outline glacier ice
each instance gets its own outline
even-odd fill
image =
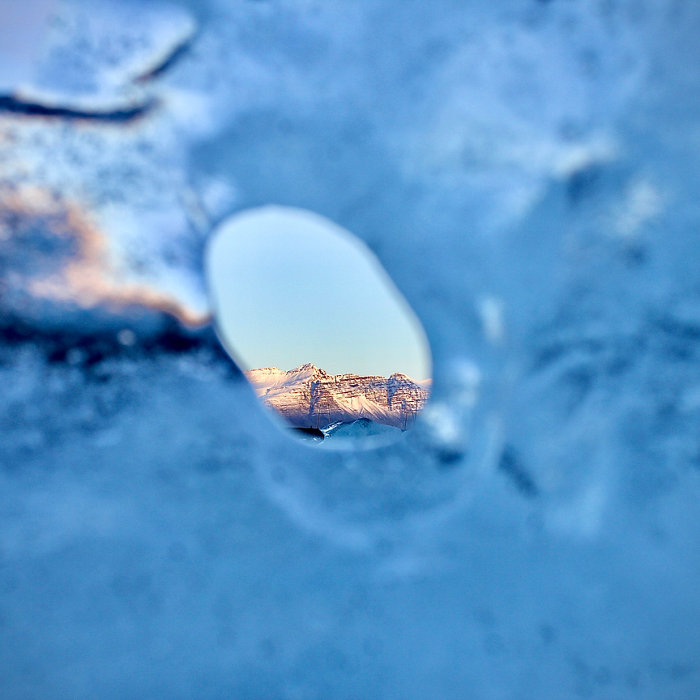
[[[0,70],[0,628],[0,691],[3,697],[500,698],[696,698],[700,693],[700,459],[699,52],[700,6],[675,0],[532,0],[345,3],[308,0],[115,2],[5,0],[0,12],[44,16],[45,51],[16,53]],[[397,446],[359,455],[312,449],[269,431],[265,414],[212,335],[202,256],[210,232],[231,213],[270,203],[310,209],[354,232],[374,251],[425,326],[433,351],[434,399],[424,421]]]

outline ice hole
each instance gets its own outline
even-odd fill
[[[333,447],[384,444],[402,436],[414,423],[429,397],[431,385],[431,359],[426,335],[414,312],[370,249],[354,235],[324,217],[302,209],[268,206],[239,213],[224,221],[213,234],[206,253],[206,272],[220,341],[247,377],[256,395],[275,417],[277,423],[307,442]]]

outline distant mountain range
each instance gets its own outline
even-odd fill
[[[288,371],[273,367],[249,370],[245,374],[260,398],[280,414],[294,427],[323,429],[337,423],[350,423],[361,418],[402,429],[409,427],[429,397],[430,380],[418,382],[401,373],[395,373],[388,377],[347,374],[330,375],[310,362]]]

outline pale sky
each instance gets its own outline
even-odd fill
[[[244,369],[274,366],[286,370],[310,361],[332,374],[350,372],[363,375],[388,376],[395,372],[402,372],[418,380],[430,378],[431,364],[426,337],[415,315],[374,256],[364,244],[341,228],[320,216],[301,210],[283,207],[265,207],[233,216],[214,235],[207,252],[207,271],[210,290],[217,315],[217,326],[225,344]]]

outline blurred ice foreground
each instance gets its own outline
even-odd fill
[[[0,26],[13,33],[0,55],[0,387],[0,693],[3,697],[490,698],[694,698],[700,696],[700,263],[698,257],[700,162],[700,6],[671,0],[318,3],[309,1],[107,2],[11,2],[0,5]],[[434,400],[421,425],[398,447],[359,456],[307,449],[270,432],[250,390],[211,337],[202,278],[202,249],[215,224],[234,211],[271,202],[312,209],[354,232],[375,252],[420,317],[434,349]]]

